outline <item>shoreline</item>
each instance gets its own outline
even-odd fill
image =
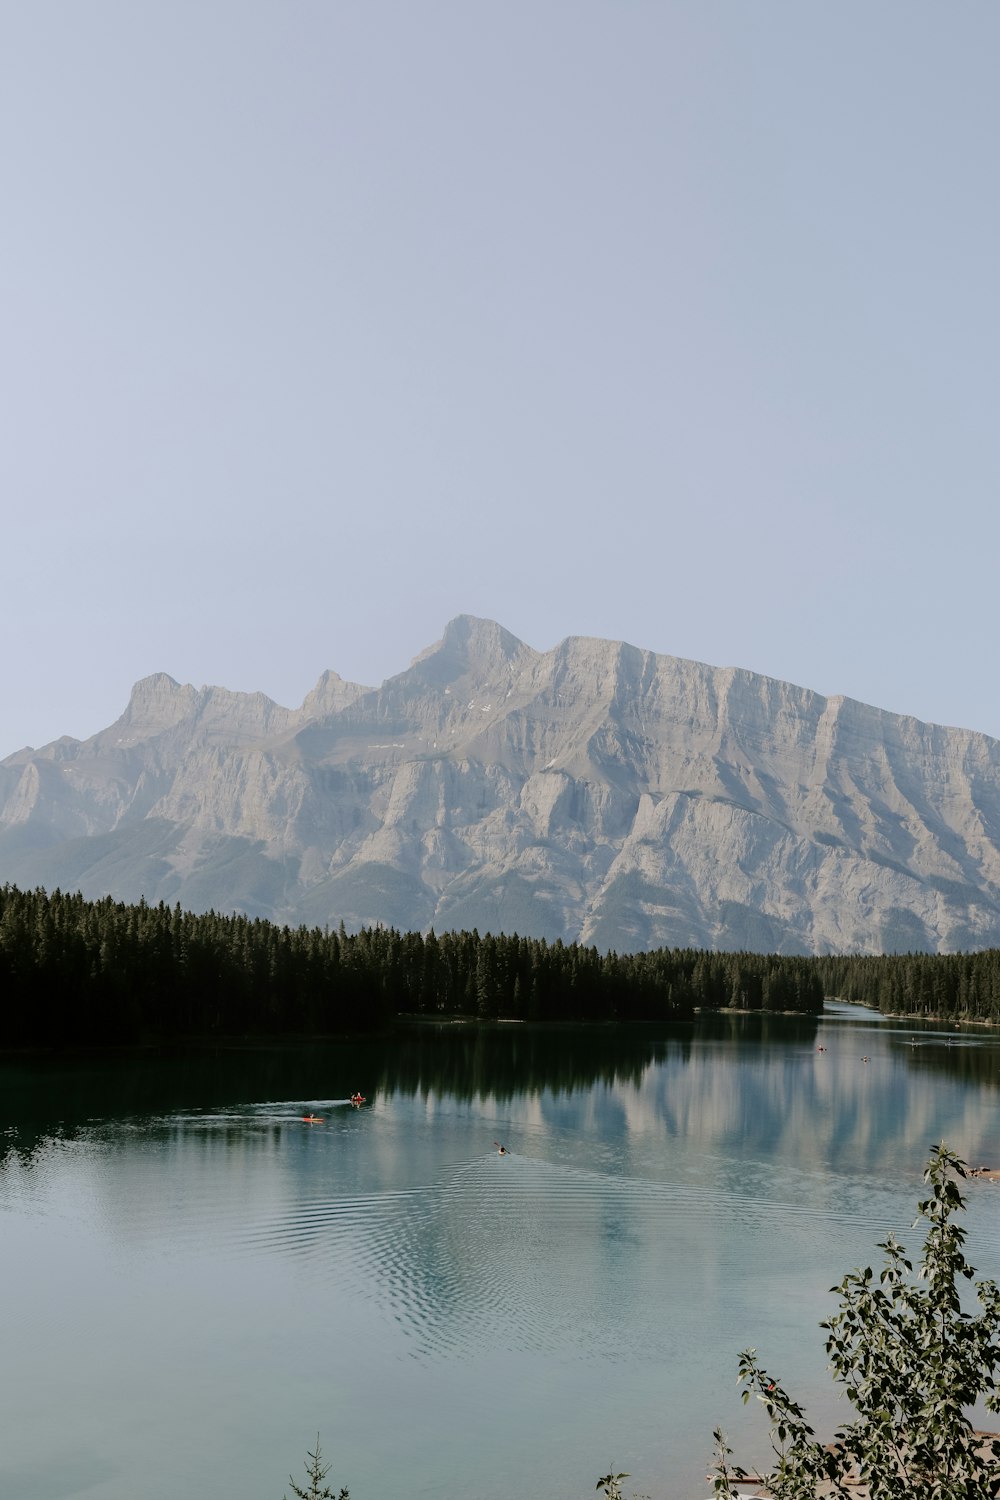
[[[930,1022],[940,1025],[946,1025],[954,1029],[958,1029],[964,1026],[974,1026],[989,1027],[1000,1030],[1000,1018],[987,1019],[962,1015],[957,1017],[934,1014],[905,1012],[879,1011],[880,1015],[887,1019]]]

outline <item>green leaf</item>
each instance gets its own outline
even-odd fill
[[[776,1500],[814,1500],[819,1476],[833,1484],[835,1494],[852,1494],[858,1472],[864,1475],[870,1500],[980,1500],[1000,1478],[1000,1442],[992,1456],[980,1450],[965,1412],[979,1401],[991,1411],[1000,1411],[1000,1389],[995,1378],[1000,1361],[1000,1292],[994,1282],[977,1283],[978,1317],[961,1309],[957,1286],[976,1275],[963,1256],[964,1230],[950,1221],[965,1205],[954,1178],[966,1176],[965,1164],[942,1143],[931,1150],[924,1177],[932,1192],[918,1207],[929,1226],[916,1278],[904,1250],[891,1234],[881,1246],[886,1260],[875,1284],[871,1266],[851,1273],[832,1292],[840,1298],[839,1311],[820,1325],[834,1376],[854,1408],[855,1419],[844,1426],[831,1450],[817,1443],[800,1407],[756,1364],[756,1351],[744,1350],[738,1365],[744,1405],[753,1391],[766,1408],[778,1464],[764,1479]],[[732,1477],[727,1451],[721,1450],[716,1475]]]

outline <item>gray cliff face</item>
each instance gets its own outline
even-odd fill
[[[372,690],[325,673],[299,710],[287,710],[262,696],[180,685],[162,673],[139,682],[117,723],[84,743],[68,739],[0,762],[0,879],[249,913],[289,922],[517,931],[622,950],[681,945],[792,951],[954,950],[1000,944],[1000,743],[980,734],[931,725],[745,672],[656,655],[622,643],[572,637],[545,654],[533,650],[493,623],[462,616],[405,671]]]

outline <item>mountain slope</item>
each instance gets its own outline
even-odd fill
[[[678,944],[799,951],[966,948],[1000,944],[1000,743],[980,734],[935,726],[742,671],[710,667],[603,640],[572,638],[539,653],[493,623],[464,616],[401,674],[370,690],[326,673],[298,711],[281,708],[263,696],[181,686],[163,673],[140,682],[118,722],[86,742],[64,739],[0,762],[0,879],[229,910],[294,922],[517,931],[623,949]]]

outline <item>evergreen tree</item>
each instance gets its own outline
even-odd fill
[[[349,1500],[349,1491],[342,1487],[337,1495],[324,1482],[332,1466],[323,1464],[318,1433],[315,1451],[307,1451],[307,1459],[303,1461],[309,1483],[307,1489],[301,1486],[289,1475],[289,1481],[293,1495],[298,1500]]]

